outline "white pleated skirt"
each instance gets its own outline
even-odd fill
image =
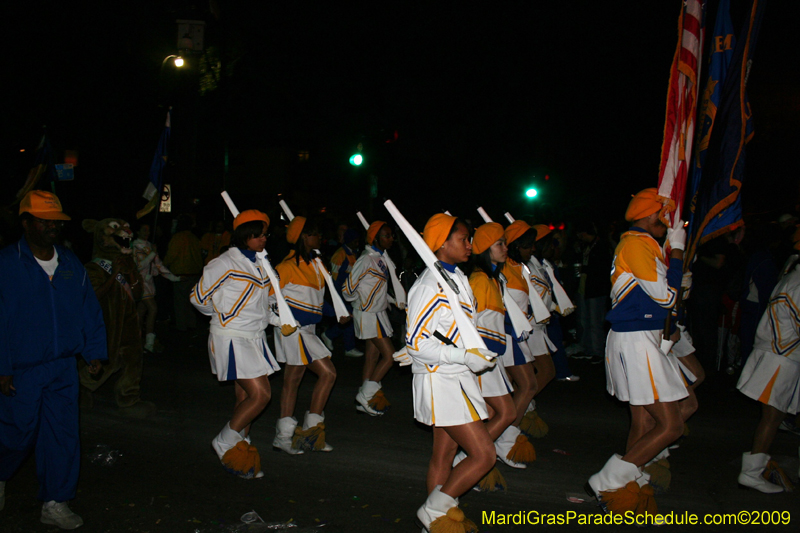
[[[796,414],[800,411],[800,363],[779,355],[766,351],[754,349],[750,355],[742,371],[737,387],[743,394],[762,403],[769,405],[785,413]]]
[[[470,371],[453,374],[444,374],[433,372],[413,375],[413,387],[414,415],[416,420],[426,425],[444,427],[461,425],[476,421],[488,419],[488,415],[478,382],[477,376]]]
[[[633,405],[650,405],[656,401],[665,402],[678,401],[688,396],[686,384],[679,368],[677,356],[665,355],[660,349],[661,330],[626,332],[616,332],[612,330],[607,336],[605,362],[608,393],[623,401],[628,402]]]
[[[310,324],[298,328],[295,332],[288,336],[284,336],[280,333],[280,329],[276,327],[274,335],[277,360],[280,362],[295,366],[302,366],[307,365],[316,360],[331,356],[331,352],[327,349],[321,340],[315,333],[316,324]]]
[[[390,338],[393,334],[393,330],[386,310],[375,313],[369,312],[363,312],[354,308],[353,311],[353,320],[356,337],[363,340],[375,338]]]
[[[506,367],[523,365],[527,363],[533,362],[534,358],[533,354],[527,341],[517,342],[513,339],[511,335],[506,334],[506,351],[501,355],[502,364]]]
[[[513,393],[513,387],[510,380],[507,375],[503,366],[501,358],[497,358],[497,363],[489,370],[477,375],[479,387],[484,398],[493,397],[497,397]]]
[[[264,330],[258,333],[251,338],[240,336],[231,336],[212,332],[209,334],[208,349],[212,373],[216,375],[219,381],[226,381],[240,379],[252,379],[265,375],[269,375],[281,369],[268,346]]]

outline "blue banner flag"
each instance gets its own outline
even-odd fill
[[[745,173],[745,147],[753,135],[752,114],[745,90],[766,0],[753,0],[738,41],[734,39],[728,0],[722,0],[719,5],[711,47],[709,72],[699,119],[700,127],[692,174],[688,258],[692,257],[699,245],[742,224],[742,214],[740,193]]]
[[[171,125],[170,109],[167,113],[165,125],[159,140],[157,148],[154,155],[149,174],[149,182],[142,197],[148,200],[147,205],[135,214],[137,219],[141,218],[151,212],[158,204],[161,197],[163,170],[166,165],[167,159],[167,145],[169,140]]]

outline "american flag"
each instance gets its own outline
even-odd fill
[[[679,219],[686,190],[688,171],[691,161],[691,151],[693,144],[698,91],[698,82],[702,54],[704,30],[704,19],[706,0],[685,0],[683,5],[679,22],[679,40],[672,64],[667,100],[667,107],[659,173],[658,193],[666,205],[671,200],[677,205],[673,216]]]

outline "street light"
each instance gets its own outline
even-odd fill
[[[532,187],[527,189],[525,193],[526,197],[531,199],[536,197],[538,195],[538,191],[534,188]]]
[[[168,60],[172,58],[174,58],[174,63],[175,67],[180,68],[184,66],[185,62],[183,58],[179,55],[169,55],[163,59],[162,64],[162,70]]]

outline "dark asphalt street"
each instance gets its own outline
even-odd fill
[[[359,385],[361,360],[344,357],[340,345],[334,355],[339,377],[326,411],[327,435],[335,451],[292,456],[272,451],[282,378],[280,372],[271,377],[273,400],[251,431],[253,443],[261,450],[264,479],[240,480],[223,471],[209,443],[229,418],[233,404],[233,387],[219,384],[209,371],[205,332],[193,336],[162,335],[167,350],[162,355],[146,355],[143,397],[156,403],[159,411],[147,420],[129,420],[117,414],[110,383],[98,392],[93,409],[81,412],[83,459],[78,495],[70,506],[85,519],[85,532],[204,533],[233,531],[243,514],[255,510],[267,523],[292,521],[300,527],[286,531],[318,530],[324,533],[419,532],[412,523],[416,509],[425,499],[424,481],[432,434],[412,418],[410,372],[395,367],[384,381],[384,390],[393,407],[385,417],[373,418],[356,412],[353,401]],[[500,465],[509,485],[507,493],[468,493],[462,500],[462,509],[484,531],[617,531],[634,526],[577,525],[577,517],[568,525],[481,525],[482,513],[567,513],[588,514],[598,512],[593,504],[568,502],[567,493],[581,493],[588,476],[600,469],[611,453],[623,451],[628,423],[627,408],[606,395],[603,366],[573,360],[572,369],[583,378],[577,383],[552,382],[537,398],[539,412],[551,429],[546,437],[534,441],[539,459],[523,472]],[[798,492],[769,495],[738,489],[736,481],[742,452],[748,449],[759,411],[757,406],[735,390],[733,377],[711,379],[699,389],[700,410],[690,422],[690,435],[670,459],[673,481],[668,493],[657,498],[660,512],[705,514],[750,511],[790,511],[792,523],[769,528],[776,531],[798,531],[800,504]],[[0,516],[1,532],[59,531],[41,523],[33,458],[7,483],[7,503]],[[772,454],[792,477],[797,477],[799,436],[779,432]],[[91,463],[89,456],[100,444],[122,454],[112,466]],[[658,531],[731,531],[741,526],[662,526]],[[303,382],[296,417],[308,404],[314,378],[310,373]]]

